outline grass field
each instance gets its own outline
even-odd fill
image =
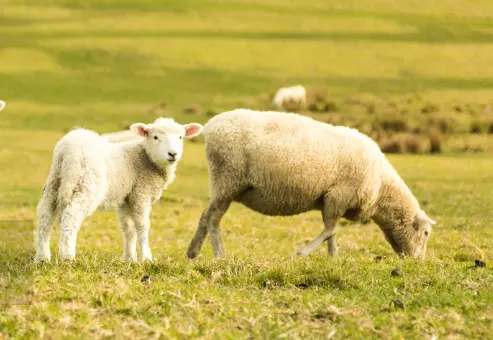
[[[493,180],[493,144],[485,126],[478,134],[469,134],[469,123],[493,121],[493,2],[485,0],[400,1],[261,1],[53,0],[3,0],[0,12],[0,99],[8,103],[0,115],[0,339],[5,338],[275,338],[489,338],[493,337]],[[83,126],[101,132],[117,131],[136,121],[150,122],[160,115],[173,117],[180,122],[205,122],[215,113],[239,107],[262,107],[261,101],[278,87],[295,83],[323,87],[340,110],[315,117],[359,125],[392,115],[406,118],[411,126],[431,119],[419,113],[425,104],[436,108],[435,116],[452,118],[453,133],[446,136],[445,153],[438,155],[394,155],[388,156],[426,211],[437,223],[429,243],[426,262],[397,258],[376,225],[342,222],[339,234],[340,253],[334,260],[327,257],[325,248],[306,258],[294,258],[294,251],[321,231],[322,225],[318,212],[287,218],[264,217],[235,204],[223,219],[222,230],[228,257],[214,262],[208,243],[197,261],[186,261],[184,254],[209,195],[206,165],[202,142],[187,142],[176,180],[153,209],[150,244],[156,261],[151,264],[125,264],[120,259],[123,247],[114,212],[99,212],[85,221],[79,234],[77,261],[70,263],[33,264],[35,206],[49,170],[52,150],[57,140],[72,126]],[[456,153],[465,144],[484,147],[482,153]],[[372,117],[359,103],[375,102],[376,114]],[[196,103],[201,107],[194,113],[184,113],[184,108]],[[476,259],[486,261],[486,267],[471,269]],[[392,269],[402,268],[403,276],[391,277]],[[57,235],[55,231],[51,249],[56,255]],[[151,281],[140,281],[148,274]]]

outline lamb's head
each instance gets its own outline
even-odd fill
[[[175,163],[181,159],[183,151],[183,138],[190,138],[198,135],[202,132],[203,126],[197,123],[193,123],[182,125],[169,118],[158,118],[154,123],[150,124],[136,123],[131,126],[131,130],[135,133],[145,138],[144,143],[146,151],[153,161],[159,165],[167,165]]]
[[[419,210],[419,212],[410,220],[399,226],[393,226],[393,228],[387,228],[383,229],[386,238],[392,246],[395,252],[406,256],[410,256],[417,259],[424,259],[426,254],[427,243],[432,231],[432,227],[436,222],[427,216],[424,211]]]
[[[6,103],[4,101],[0,100],[0,112],[6,105]]]

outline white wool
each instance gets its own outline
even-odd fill
[[[285,104],[292,102],[293,103],[297,103],[301,105],[306,105],[306,89],[300,85],[295,86],[287,87],[280,88],[276,93],[271,103],[278,109],[282,109]]]
[[[4,101],[0,100],[0,112],[6,105],[6,103]]]
[[[110,208],[117,210],[125,241],[124,259],[128,261],[136,260],[136,243],[139,243],[140,258],[144,260],[152,260],[152,255],[148,243],[148,233],[150,226],[149,216],[152,204],[161,197],[163,191],[174,180],[176,167],[183,153],[183,137],[191,137],[200,133],[203,127],[196,123],[181,125],[169,119],[158,119],[155,123],[146,125],[141,123],[134,124],[131,128],[134,133],[141,136],[139,140],[120,143],[111,143],[107,139],[89,130],[79,129],[70,132],[59,141],[54,150],[52,166],[37,209],[38,217],[37,250],[36,261],[49,261],[51,256],[49,244],[52,225],[56,215],[60,213],[60,258],[65,259],[74,259],[77,232],[85,218],[89,216],[99,207]]]
[[[222,255],[223,250],[218,229],[218,222],[231,202],[236,201],[262,214],[287,216],[318,209],[323,212],[325,231],[309,245],[298,252],[303,255],[311,252],[325,240],[329,240],[329,253],[336,254],[335,233],[337,219],[344,217],[353,220],[375,219],[396,251],[416,257],[424,257],[426,246],[425,230],[429,235],[431,220],[422,212],[416,199],[373,140],[354,129],[322,123],[300,115],[275,112],[263,112],[240,109],[220,114],[211,119],[204,128],[206,155],[210,174],[211,202],[199,224],[199,228],[187,254],[190,258],[196,256],[207,232],[212,230],[211,239],[215,255]]]
[[[105,138],[110,142],[120,142],[134,140],[139,140],[143,138],[130,130],[123,130],[125,131],[121,131],[100,135]]]

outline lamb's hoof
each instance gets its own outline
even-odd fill
[[[132,256],[124,255],[122,257],[122,261],[126,262],[127,263],[133,263],[137,261],[137,257],[136,256]]]
[[[75,261],[75,254],[59,254],[59,262],[70,262]]]
[[[50,263],[50,258],[48,257],[37,257],[39,256],[35,257],[34,262],[36,264],[46,263]]]

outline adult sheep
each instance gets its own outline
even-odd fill
[[[111,143],[96,133],[85,129],[78,129],[70,132],[59,141],[54,150],[52,166],[37,209],[38,219],[36,262],[50,260],[50,240],[51,228],[56,214],[60,213],[60,234],[59,251],[61,259],[74,259],[77,233],[83,220],[94,212],[98,207],[113,208],[117,210],[124,238],[124,261],[136,261],[136,241],[139,243],[139,257],[143,260],[152,260],[152,255],[148,243],[148,234],[150,226],[149,216],[152,204],[161,197],[163,191],[173,181],[177,164],[183,153],[183,137],[194,137],[202,131],[202,125],[194,123],[183,125],[179,124],[170,119],[160,118],[150,125],[139,123],[130,126],[133,131],[144,138],[138,141],[131,141],[123,143]]]
[[[313,210],[321,210],[325,228],[321,234],[306,246],[297,251],[298,255],[308,255],[327,240],[329,254],[335,255],[337,251],[335,233],[337,220],[343,217],[352,220],[374,220],[384,232],[386,238],[397,253],[424,259],[428,237],[431,231],[431,224],[436,224],[420,208],[418,202],[375,143],[368,137],[353,129],[321,123],[300,115],[275,112],[262,112],[240,109],[221,114],[211,119],[204,128],[205,146],[210,178],[211,198],[200,219],[197,231],[187,250],[187,257],[195,258],[199,253],[206,235],[210,234],[214,257],[221,257],[225,255],[219,229],[220,220],[232,202],[236,201],[262,214],[286,216]]]
[[[4,109],[3,108],[7,105],[6,104],[4,101],[0,100],[0,111]]]
[[[301,106],[306,106],[306,89],[300,85],[295,86],[287,87],[280,88],[275,95],[272,101],[272,103],[277,109],[281,109],[287,104],[291,103],[295,103]]]

